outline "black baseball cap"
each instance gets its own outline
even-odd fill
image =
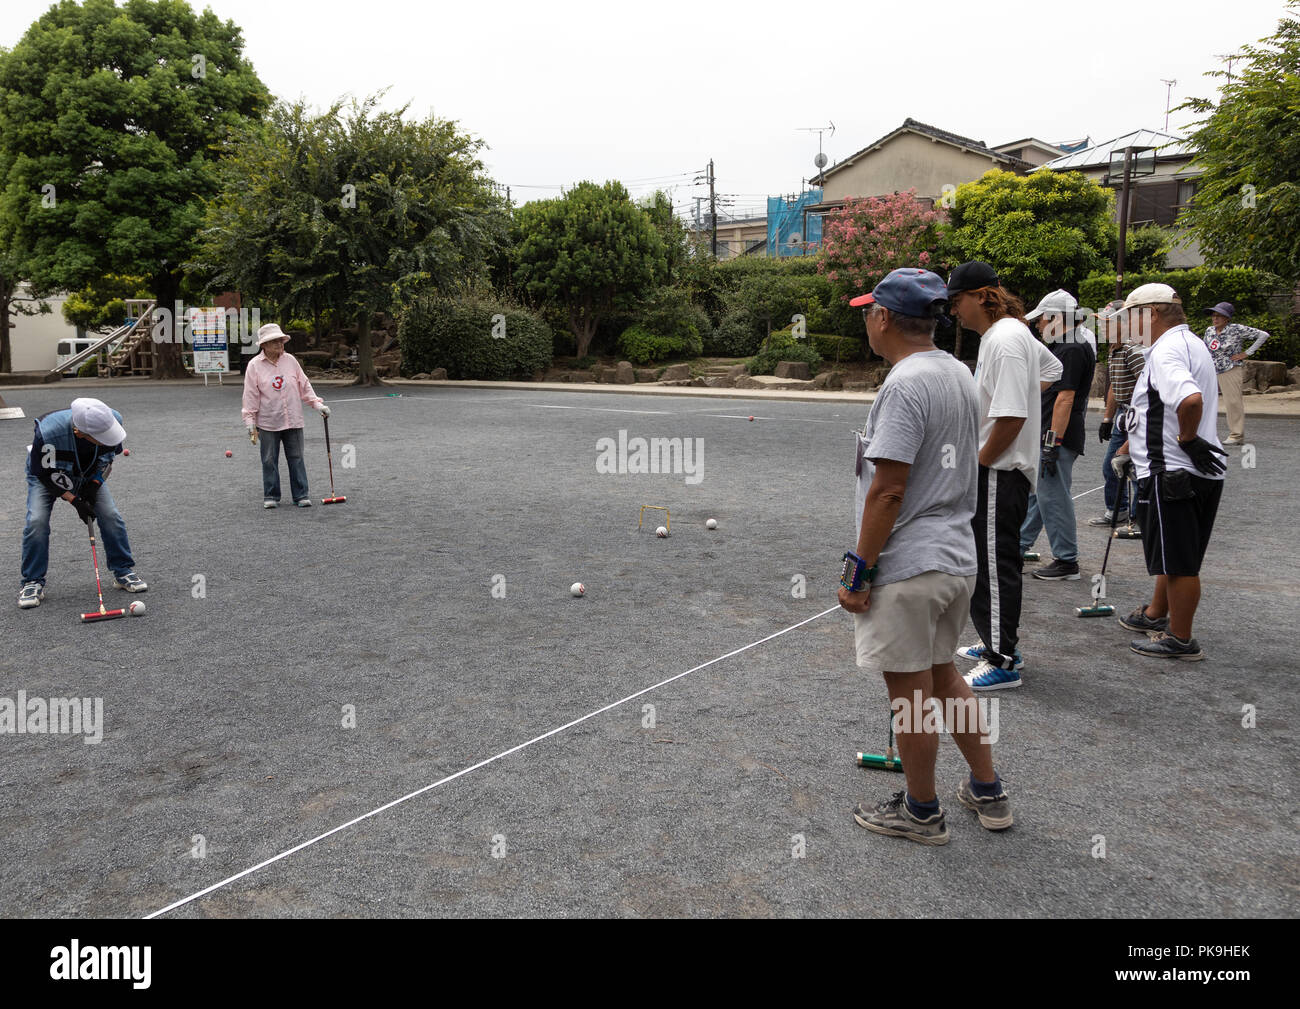
[[[1000,281],[996,272],[990,264],[980,261],[971,261],[960,265],[954,269],[948,282],[947,289],[949,297],[957,293],[987,287],[1000,287]]]

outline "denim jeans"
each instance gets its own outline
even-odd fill
[[[1030,496],[1027,516],[1021,528],[1020,537],[1022,551],[1028,550],[1037,538],[1045,525],[1053,557],[1063,562],[1076,563],[1078,554],[1077,542],[1076,515],[1071,497],[1072,467],[1078,453],[1061,445],[1054,476],[1045,475],[1040,465],[1036,493]]]
[[[1127,435],[1116,426],[1107,446],[1102,466],[1104,485],[1104,494],[1106,509],[1112,511],[1117,507],[1122,511],[1128,510],[1128,486],[1121,486],[1121,482],[1112,469],[1111,462],[1120,446],[1127,440]],[[1116,500],[1117,493],[1119,499],[1117,505]]]
[[[288,466],[292,499],[297,502],[309,497],[306,469],[303,453],[304,433],[303,428],[292,428],[280,431],[268,431],[259,429],[259,443],[262,466],[264,499],[279,501],[281,496],[280,476],[278,467],[280,445],[284,446],[284,453]]]
[[[48,568],[51,510],[59,497],[29,472],[27,476],[28,487],[25,525],[22,540],[22,583],[38,582],[44,585]],[[135,570],[124,521],[106,485],[101,485],[95,500],[95,507],[106,564],[115,576],[121,576]]]

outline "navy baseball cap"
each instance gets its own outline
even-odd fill
[[[1234,314],[1234,308],[1232,304],[1227,302],[1220,302],[1213,307],[1205,310],[1208,313],[1219,314],[1231,319]]]
[[[934,318],[941,310],[948,297],[946,287],[941,277],[929,271],[917,268],[901,268],[892,271],[876,285],[872,292],[852,299],[850,305],[856,307],[874,303],[905,316],[921,318]]]
[[[990,264],[980,261],[972,261],[958,265],[954,270],[947,285],[948,296],[958,293],[988,287],[1000,287],[1000,281],[996,272]]]

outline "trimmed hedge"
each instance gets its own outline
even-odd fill
[[[1162,283],[1173,287],[1182,300],[1189,321],[1195,328],[1196,320],[1205,318],[1205,310],[1222,301],[1232,302],[1238,314],[1258,315],[1277,311],[1277,298],[1285,293],[1284,286],[1277,276],[1261,271],[1239,268],[1216,268],[1203,266],[1180,270],[1125,273],[1124,294],[1143,284]],[[1079,297],[1081,304],[1097,310],[1113,299],[1115,287],[1115,273],[1090,275],[1080,286]]]
[[[414,300],[399,320],[398,337],[402,353],[402,374],[408,376],[445,367],[449,379],[505,380],[515,378],[531,378],[534,373],[549,366],[554,353],[551,328],[534,313],[487,298],[454,299],[426,297]],[[493,316],[504,316],[504,337],[492,336],[498,320]]]
[[[833,333],[809,331],[803,339],[797,340],[793,337],[791,326],[773,333],[773,339],[778,337],[783,341],[788,340],[797,344],[812,347],[825,362],[844,362],[865,360],[866,341],[864,337],[843,337]],[[782,358],[790,361],[795,358]]]
[[[801,361],[807,363],[812,374],[816,374],[822,366],[823,360],[817,350],[806,340],[795,340],[788,330],[773,332],[760,349],[757,355],[747,362],[750,375],[772,375],[778,363],[782,361]]]
[[[744,357],[756,353],[763,340],[763,327],[761,322],[755,318],[749,309],[739,308],[728,312],[713,332],[710,340],[705,343],[705,354],[721,357]]]

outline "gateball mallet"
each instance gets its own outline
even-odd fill
[[[1115,505],[1112,509],[1112,515],[1101,570],[1100,583],[1104,590],[1104,578],[1112,541],[1117,537],[1117,522],[1119,510],[1117,498]],[[1104,604],[1094,600],[1094,604],[1083,607],[1077,607],[1075,611],[1077,617],[1101,617],[1113,615],[1115,611],[1114,605]],[[1132,506],[1132,499],[1130,499],[1130,509]]]
[[[93,622],[123,617],[127,614],[125,609],[108,610],[105,606],[102,595],[102,588],[97,561],[97,554],[92,522],[87,522],[95,574],[99,604],[99,611],[79,614],[82,622]]]
[[[322,417],[324,425],[325,438],[327,447],[327,458],[329,465],[329,471],[331,490],[331,495],[321,501],[323,505],[337,504],[346,502],[346,496],[337,495],[335,491],[332,468],[332,455],[329,432],[328,421],[328,417]]]

